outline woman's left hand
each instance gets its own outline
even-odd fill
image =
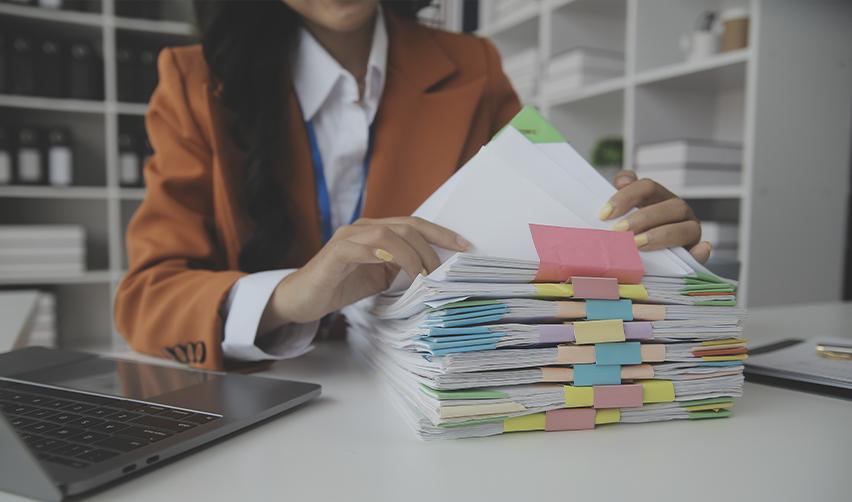
[[[710,242],[700,241],[701,229],[699,222],[688,204],[659,184],[649,179],[637,180],[636,172],[624,170],[616,174],[614,183],[618,191],[600,211],[599,216],[601,220],[612,220],[625,215],[634,207],[641,208],[614,224],[613,229],[621,231],[632,231],[638,248],[643,251],[657,250],[677,246],[684,246],[701,263],[706,262],[712,250]]]

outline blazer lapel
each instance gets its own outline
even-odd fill
[[[382,99],[375,121],[374,153],[370,163],[364,211],[365,216],[378,217],[409,215],[448,178],[454,173],[464,159],[463,147],[467,142],[468,130],[484,89],[485,77],[448,89],[440,89],[439,84],[454,75],[457,69],[455,64],[424,28],[390,13],[386,16],[389,41],[387,77]]]

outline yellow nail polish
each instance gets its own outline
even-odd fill
[[[607,220],[612,213],[613,211],[613,206],[608,202],[603,206],[599,212],[598,216],[600,220]]]
[[[393,261],[393,255],[384,249],[379,248],[377,249],[376,249],[374,253],[377,258],[385,262],[389,262]]]
[[[612,227],[612,230],[617,231],[626,231],[630,228],[629,223],[629,221],[625,219],[618,222]]]
[[[634,238],[635,243],[637,247],[641,247],[647,244],[648,242],[648,238],[647,234],[643,233],[643,234],[636,235]]]
[[[421,273],[423,276],[427,276],[429,275],[429,271],[428,273],[427,269],[423,268],[421,271]]]

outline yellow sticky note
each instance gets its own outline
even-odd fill
[[[546,422],[545,413],[537,413],[533,414],[509,418],[504,420],[504,432],[517,432],[522,431],[545,430],[545,424]]]
[[[723,409],[729,409],[733,407],[734,402],[725,402],[727,403],[708,404],[704,405],[688,406],[684,408],[689,411],[711,411]]]
[[[733,339],[713,340],[700,342],[700,346],[713,346],[735,344],[740,344],[745,343],[748,341],[742,338],[731,338]]]
[[[619,296],[622,298],[634,300],[644,300],[648,298],[648,293],[646,289],[643,285],[635,285],[630,284],[626,285],[618,285]]]
[[[575,338],[577,344],[587,344],[625,341],[625,337],[623,321],[619,319],[611,320],[577,321],[573,323]]]
[[[747,354],[737,354],[739,355],[719,356],[704,356],[700,358],[704,361],[710,362],[727,361],[732,361],[743,360],[747,359]]]
[[[643,403],[652,403],[673,402],[675,399],[675,392],[673,383],[668,380],[644,380],[639,382],[643,387]]]
[[[550,297],[569,298],[573,296],[573,287],[571,284],[563,283],[536,283],[534,285],[538,296],[543,297]]]
[[[620,422],[620,410],[616,408],[611,409],[600,409],[596,411],[595,422],[598,425],[603,424],[616,423]]]
[[[589,407],[594,405],[594,391],[593,387],[586,387],[564,386],[565,406],[570,408],[575,407]]]

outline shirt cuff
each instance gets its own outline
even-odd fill
[[[281,269],[250,274],[239,279],[230,290],[223,312],[226,317],[222,347],[225,358],[244,361],[258,361],[272,359],[285,359],[297,357],[313,349],[312,342],[320,325],[319,321],[301,324],[297,323],[288,324],[264,336],[260,341],[262,347],[255,344],[261,317],[277,285],[296,269]]]

